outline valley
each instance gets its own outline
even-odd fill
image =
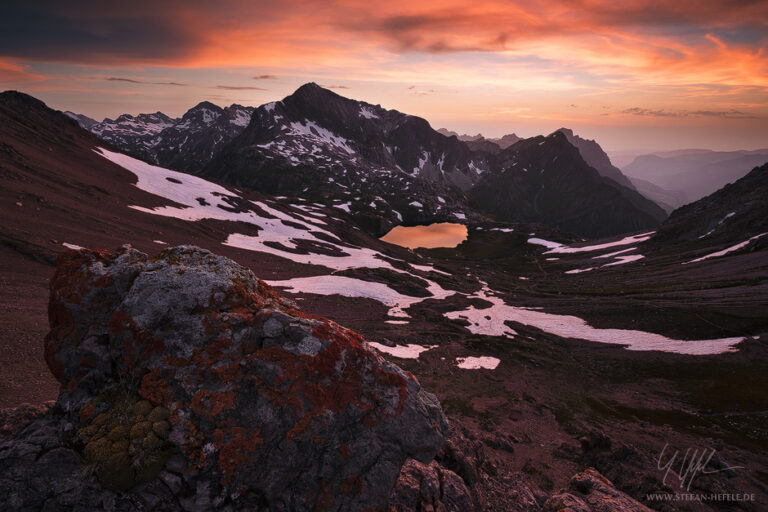
[[[218,108],[220,127],[240,125],[212,150],[208,124],[194,132],[201,142],[168,159],[149,140],[177,140],[184,120],[156,116],[165,128],[108,138],[93,125],[87,130],[33,98],[9,91],[0,95],[0,197],[5,221],[0,229],[0,276],[2,293],[0,409],[55,400],[60,389],[43,360],[42,341],[48,331],[49,278],[66,249],[133,247],[154,257],[171,247],[193,245],[234,260],[291,300],[306,314],[323,316],[361,334],[382,356],[416,376],[424,389],[433,392],[470,454],[451,466],[466,485],[478,510],[544,510],[576,474],[592,466],[631,498],[654,510],[733,510],[731,505],[711,501],[670,505],[651,502],[649,494],[678,492],[683,486],[658,468],[664,448],[712,450],[714,470],[693,480],[692,492],[755,495],[739,505],[741,511],[767,508],[768,395],[768,163],[710,195],[668,214],[638,191],[618,169],[592,165],[577,146],[594,147],[568,130],[516,141],[496,154],[433,131],[423,119],[343,97],[310,83],[283,100],[254,108],[248,124]],[[396,229],[451,223],[451,239],[424,249],[423,237],[392,239]]]

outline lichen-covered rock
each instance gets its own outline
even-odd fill
[[[385,507],[389,493],[407,457],[429,463],[442,444],[448,425],[434,396],[423,391],[414,377],[381,358],[359,335],[328,320],[302,314],[245,268],[193,246],[167,249],[154,259],[126,246],[117,252],[82,250],[63,253],[51,285],[50,332],[45,341],[45,359],[62,387],[56,410],[0,444],[0,464],[13,466],[0,479],[0,495],[14,487],[12,508],[40,508],[56,497],[29,489],[41,467],[29,462],[46,449],[34,443],[35,432],[47,431],[47,444],[63,449],[64,475],[80,466],[82,486],[67,500],[82,506],[107,503],[116,510],[130,509],[138,503],[160,509],[377,510]],[[27,443],[26,455],[15,449]]]
[[[570,493],[562,492],[563,493],[556,494],[548,498],[544,505],[544,512],[591,512],[590,507],[585,503],[583,499]]]

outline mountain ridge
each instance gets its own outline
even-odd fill
[[[492,193],[496,205],[476,200],[472,209],[468,195],[489,174],[504,172],[505,151],[524,140],[511,133],[498,140],[505,148],[490,139],[479,138],[466,142],[446,131],[436,131],[422,118],[346,97],[309,82],[284,98],[255,108],[234,105],[224,108],[202,101],[178,119],[144,117],[140,122],[162,122],[166,125],[142,126],[135,144],[129,144],[122,138],[113,137],[113,143],[145,161],[272,194],[342,200],[365,228],[380,236],[396,225],[430,224],[434,222],[479,221],[487,213],[506,211],[505,221],[562,221],[545,211],[539,216],[508,217],[512,209],[505,209],[502,203],[519,200],[514,196],[505,198]],[[646,229],[662,219],[665,213],[649,200],[623,190],[635,188],[611,163],[597,143],[575,136],[571,130],[561,129],[564,136],[581,156],[569,152],[564,158],[579,160],[578,167],[591,166],[617,183],[607,189],[589,173],[581,172],[582,178],[602,191],[602,199],[607,201],[612,189],[616,197],[610,199],[620,218],[638,217],[634,221],[620,222],[590,212],[577,218],[589,219],[586,227],[568,220],[569,229],[583,237],[616,233],[596,226],[601,222],[615,229]],[[547,202],[547,209],[559,209],[558,203],[572,203],[578,199],[564,194]],[[136,117],[125,117],[126,123],[136,123]],[[552,226],[564,230],[565,223]],[[582,186],[580,194],[589,194]]]

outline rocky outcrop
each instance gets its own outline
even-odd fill
[[[651,510],[615,488],[609,480],[592,468],[590,468],[576,475],[571,480],[571,487],[582,496],[574,501],[574,505],[570,505],[572,509],[578,510],[578,504],[588,504],[592,512],[650,512]]]
[[[240,265],[199,248],[184,246],[165,250],[155,259],[127,247],[113,253],[95,249],[63,252],[51,285],[50,315],[51,329],[45,341],[45,357],[62,388],[57,404],[43,416],[0,441],[0,502],[4,509],[58,510],[66,507],[120,510],[382,510],[406,458],[428,465],[442,445],[447,423],[435,397],[424,391],[414,377],[382,359],[359,335],[328,320],[303,314]]]

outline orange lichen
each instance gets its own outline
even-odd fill
[[[237,471],[242,470],[247,463],[252,463],[254,459],[254,453],[264,442],[260,435],[260,428],[254,432],[250,432],[244,427],[231,427],[230,432],[220,435],[229,440],[221,446],[218,459],[218,464],[224,475],[222,484],[227,485],[235,475]]]
[[[235,395],[234,391],[218,392],[206,389],[202,389],[193,396],[190,406],[195,413],[213,421],[215,417],[223,412],[232,408],[235,402]]]

